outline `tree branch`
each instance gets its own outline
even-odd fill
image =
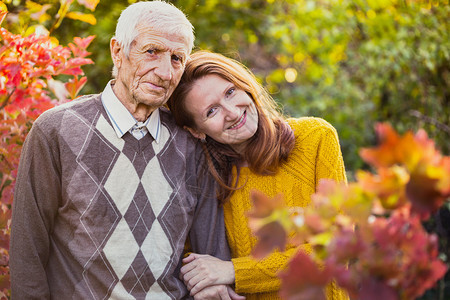
[[[15,92],[16,88],[15,86],[14,88],[10,94],[9,94],[0,107],[0,111],[1,110],[7,105],[9,100],[14,92]]]
[[[450,126],[447,125],[440,122],[434,118],[427,116],[416,110],[409,110],[409,114],[427,123],[435,125],[436,127],[450,135]]]

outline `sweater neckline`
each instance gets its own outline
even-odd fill
[[[138,153],[144,151],[147,147],[151,145],[154,140],[154,139],[150,133],[147,133],[144,137],[139,140],[134,137],[130,132],[126,132],[122,137],[123,140],[127,143]],[[98,94],[95,100],[98,107],[105,119],[112,128],[114,129],[113,124],[112,126],[111,121],[107,114],[107,113],[102,103],[101,98],[101,94]]]

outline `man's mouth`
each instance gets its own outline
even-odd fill
[[[163,90],[166,88],[160,85],[155,84],[150,82],[148,82],[148,85],[153,89],[159,90]]]
[[[244,112],[238,121],[228,128],[229,129],[238,129],[242,127],[245,123],[246,119],[246,111],[244,111]]]

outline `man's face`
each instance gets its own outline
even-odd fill
[[[139,106],[144,105],[153,110],[163,105],[172,93],[181,78],[189,51],[189,47],[185,38],[180,35],[169,35],[165,33],[154,29],[145,24],[137,27],[139,33],[131,45],[130,52],[128,57],[123,53],[123,49],[116,43],[116,54],[114,62],[118,70],[118,74],[116,80],[116,86],[114,90],[117,96],[131,112]],[[114,58],[114,46],[113,44],[112,49]]]

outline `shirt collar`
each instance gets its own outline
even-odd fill
[[[112,89],[113,80],[110,80],[106,86],[101,96],[101,100],[116,133],[119,138],[120,138],[136,124],[138,123],[137,121],[124,105],[121,102],[114,93]],[[159,109],[155,109],[147,120],[143,122],[147,128],[150,133],[157,143],[159,143],[160,131],[161,124],[160,119]]]

